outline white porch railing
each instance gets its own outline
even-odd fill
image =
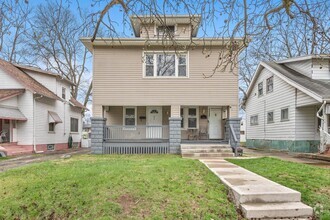
[[[317,117],[321,120],[321,125],[319,129],[320,133],[320,147],[319,152],[322,153],[326,151],[327,142],[328,144],[330,141],[330,136],[327,123],[325,109],[326,104],[327,104],[325,100],[322,105],[318,111],[317,113]],[[321,114],[322,111],[322,116]]]
[[[148,126],[150,125],[140,125],[136,126],[105,126],[104,137],[105,141],[112,141],[127,142],[138,141],[155,142],[164,141],[169,139],[169,126],[167,125],[153,126],[154,125]]]

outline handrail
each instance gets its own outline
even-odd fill
[[[237,144],[238,141],[237,138],[235,134],[234,129],[232,124],[230,124],[231,133],[233,134],[234,140]]]
[[[324,120],[323,116],[322,118],[319,113],[322,111],[323,111],[324,106],[326,105],[326,101],[324,101],[322,105],[318,111],[317,112],[317,117],[321,119],[322,120]]]

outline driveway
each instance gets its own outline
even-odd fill
[[[34,163],[37,163],[45,161],[58,159],[66,155],[73,155],[86,154],[90,153],[90,149],[86,148],[78,148],[80,149],[75,149],[63,151],[56,151],[44,154],[36,154],[25,156],[16,157],[11,159],[6,159],[0,160],[0,172],[3,172],[7,170],[23,166]]]
[[[306,164],[330,169],[330,162],[314,159],[303,158],[298,156],[298,154],[294,153],[283,152],[273,151],[267,151],[251,149],[244,147],[242,147],[244,151],[244,156],[249,157],[273,157],[288,161]]]

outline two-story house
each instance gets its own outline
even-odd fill
[[[247,128],[246,133],[246,143],[247,147],[251,147],[280,150],[295,152],[322,152],[326,151],[326,146],[330,144],[330,56],[328,55],[308,55],[310,56],[297,57],[275,62],[261,62],[247,91],[244,103],[246,111]]]
[[[71,97],[71,90],[72,82],[56,74],[33,67],[19,65],[0,60],[0,146],[4,148],[8,155],[68,149],[69,139],[71,135],[73,144],[77,146],[80,146],[82,123],[82,111],[85,107],[76,100]]]
[[[221,140],[225,139],[225,124],[228,119],[238,119],[238,70],[237,65],[227,65],[230,59],[231,63],[237,64],[236,56],[229,54],[234,53],[238,54],[242,48],[243,42],[241,38],[230,39],[198,38],[197,35],[201,20],[200,16],[178,16],[155,17],[151,16],[131,16],[131,21],[135,38],[96,38],[92,43],[91,38],[81,38],[82,43],[93,53],[93,119],[94,125],[105,123],[106,128],[102,137],[102,129],[98,130],[100,141],[93,142],[97,135],[92,136],[92,147],[94,153],[109,153],[110,149],[106,150],[105,146],[120,146],[124,147],[138,146],[143,154],[142,146],[168,146],[171,153],[180,153],[180,142],[191,141]]]

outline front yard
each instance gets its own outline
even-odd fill
[[[228,201],[226,190],[217,177],[210,172],[204,165],[199,162],[170,155],[158,156],[153,155],[125,156],[102,156],[82,155],[67,159],[55,160],[32,165],[0,173],[0,219],[104,219],[139,219],[143,218],[158,219],[238,219],[234,205]]]
[[[231,162],[274,181],[283,185],[301,192],[303,202],[314,208],[316,216],[320,219],[329,220],[330,218],[330,169],[316,167],[308,165],[297,163],[280,160],[280,159],[265,157],[266,158],[252,159],[227,159]]]

